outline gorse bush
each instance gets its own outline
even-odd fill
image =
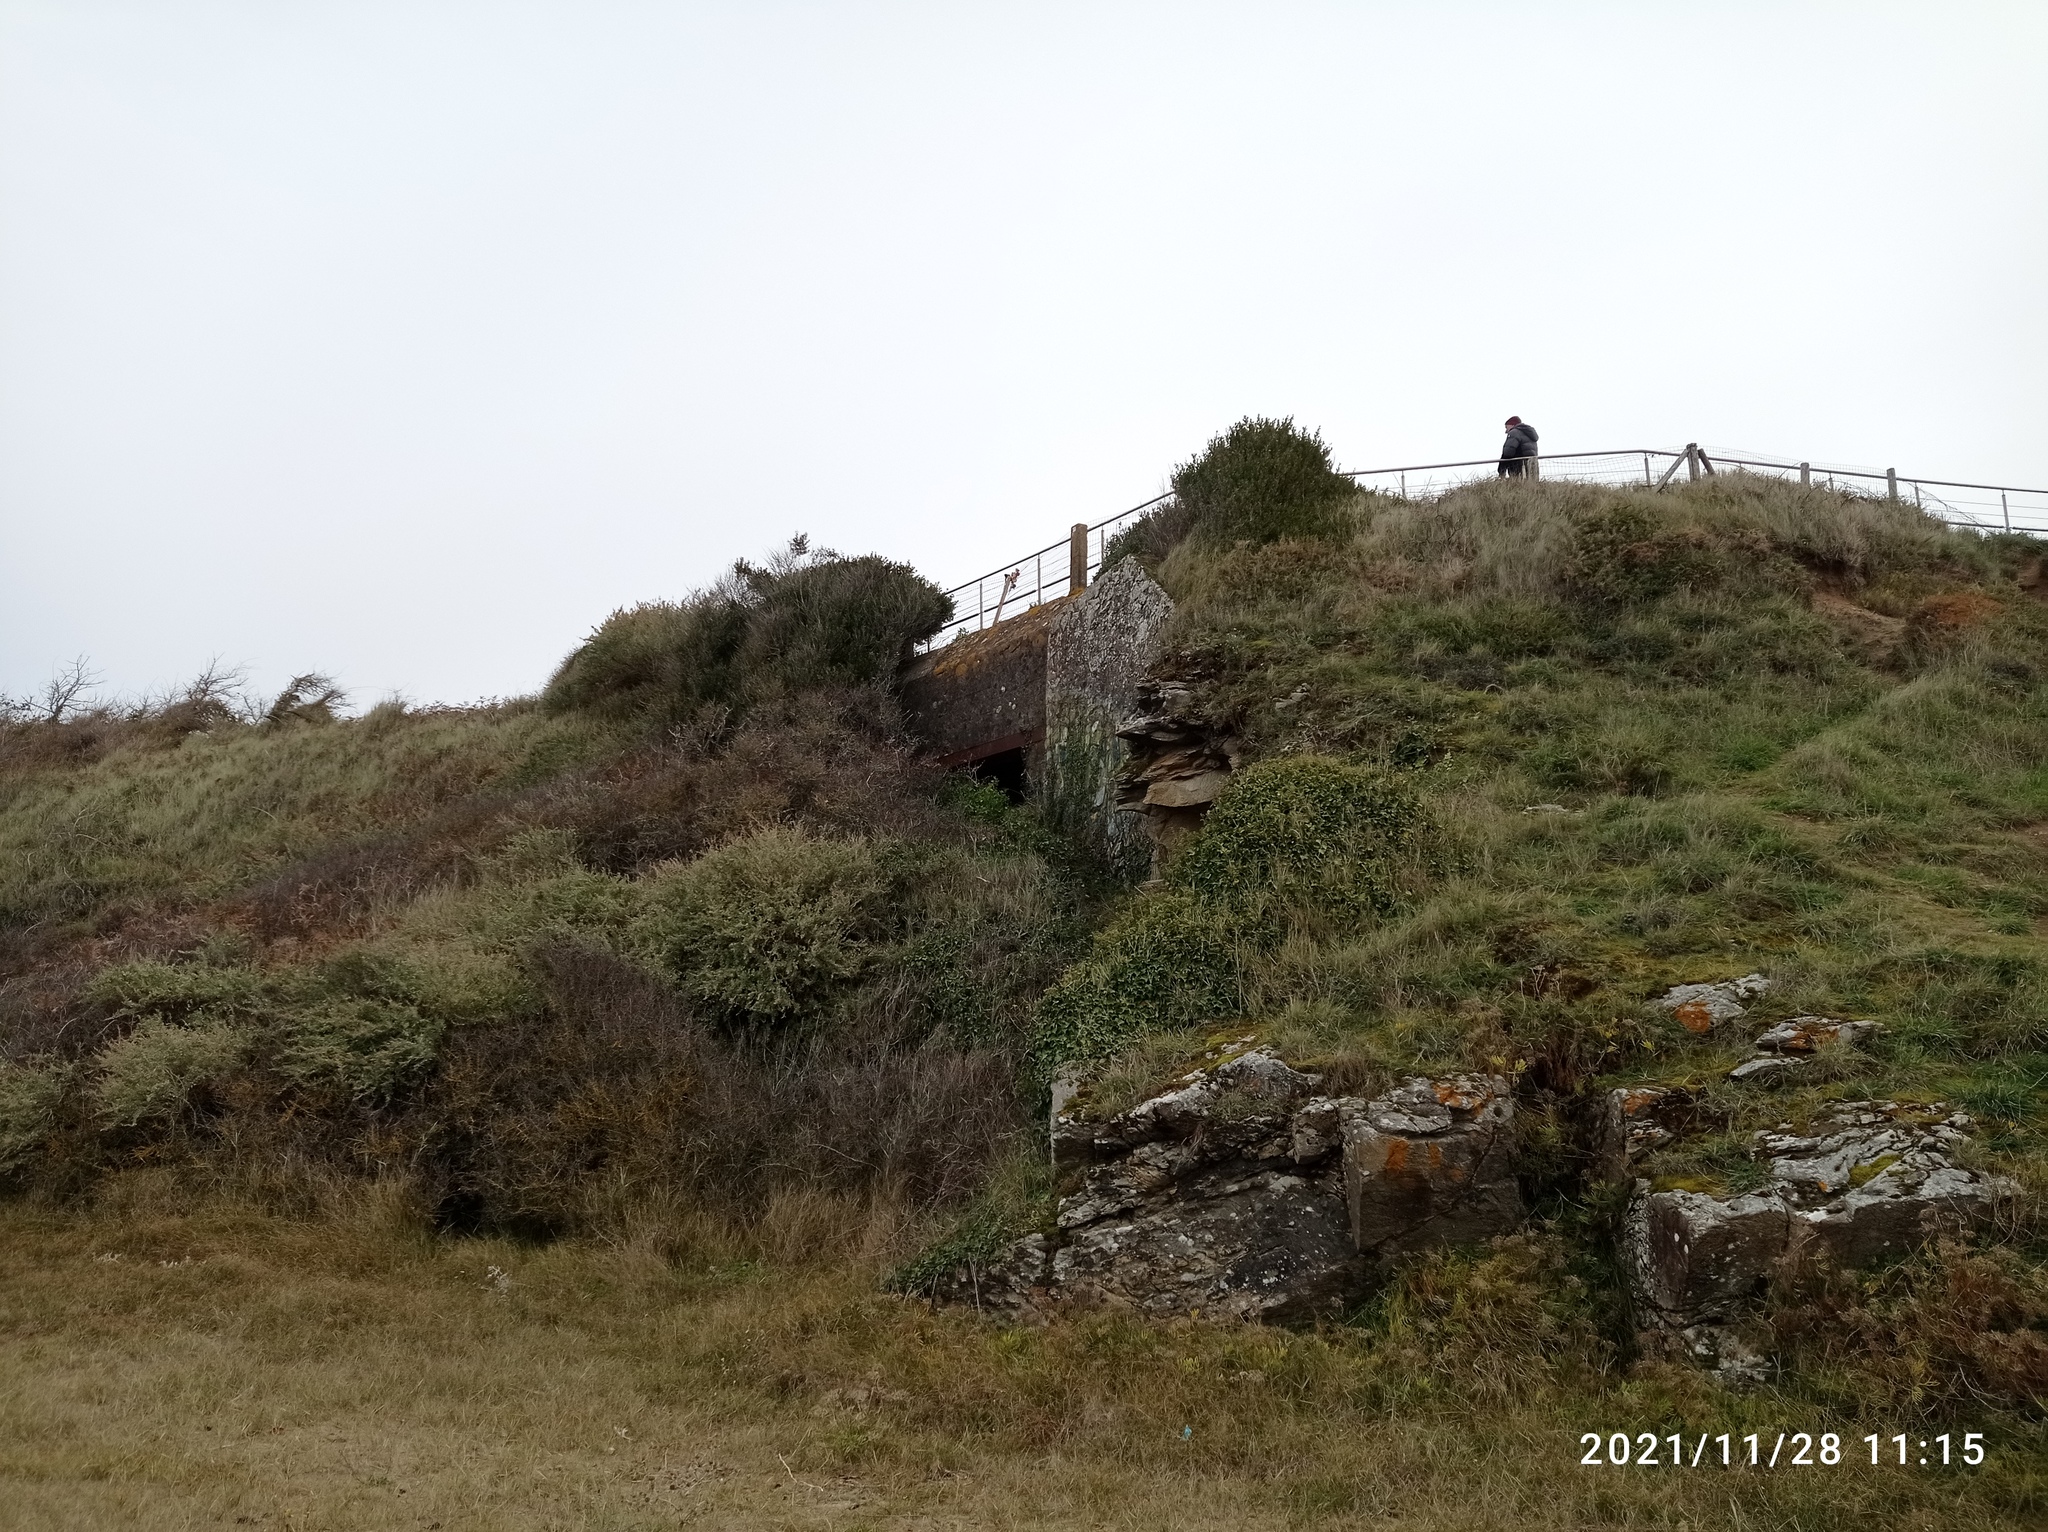
[[[1241,541],[1260,543],[1286,538],[1326,536],[1349,530],[1342,506],[1357,493],[1351,481],[1333,470],[1330,453],[1318,434],[1299,430],[1290,419],[1249,417],[1213,439],[1202,455],[1178,467],[1171,478],[1175,500],[1197,539],[1222,546]]]
[[[0,1177],[17,1168],[39,1151],[56,1126],[58,1112],[68,1087],[70,1071],[60,1067],[36,1067],[0,1060]]]
[[[404,1002],[374,998],[335,999],[298,1008],[285,1018],[277,1059],[284,1076],[306,1086],[338,1088],[352,1098],[382,1100],[427,1071],[436,1057],[447,1024]]]
[[[825,553],[810,561],[787,561],[764,568],[738,566],[749,596],[746,633],[736,658],[739,677],[747,698],[822,688],[887,684],[913,644],[934,635],[952,615],[951,600],[907,566],[872,555],[849,558]]]
[[[174,1120],[195,1104],[201,1092],[219,1083],[248,1057],[251,1039],[247,1030],[224,1020],[208,1019],[181,1026],[151,1016],[101,1054],[95,1092],[99,1115],[112,1126],[130,1127],[147,1122]]]
[[[719,584],[680,603],[650,603],[616,613],[562,664],[541,697],[551,712],[579,711],[610,719],[668,724],[688,719],[707,706],[740,711],[774,696],[810,690],[885,685],[912,645],[936,632],[951,615],[951,601],[909,567],[873,555],[849,558],[825,551],[811,553],[802,539],[762,567],[742,562]]]
[[[710,1014],[736,1025],[781,1024],[801,1014],[820,1021],[820,1001],[860,978],[874,961],[891,912],[890,888],[876,848],[864,840],[819,838],[788,827],[771,826],[672,868],[659,870],[646,880],[647,911],[635,927],[635,939],[681,990]]]

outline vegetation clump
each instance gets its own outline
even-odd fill
[[[1351,480],[1335,471],[1329,450],[1316,432],[1303,431],[1289,418],[1246,417],[1211,440],[1203,453],[1177,467],[1172,476],[1172,499],[1117,534],[1104,549],[1105,566],[1124,556],[1136,556],[1153,569],[1186,537],[1219,548],[1241,543],[1263,544],[1285,539],[1338,537],[1352,528],[1345,508],[1358,494]]]
[[[608,719],[665,725],[689,720],[707,707],[739,712],[770,698],[819,689],[879,686],[889,681],[914,644],[935,634],[951,615],[950,599],[907,566],[872,555],[851,558],[809,547],[801,536],[785,552],[761,566],[741,561],[722,582],[684,602],[650,603],[615,613],[563,663],[542,694],[542,706],[552,712],[582,711]]]
[[[1139,899],[1096,937],[1086,957],[1066,972],[1039,1003],[1032,1047],[1040,1075],[1048,1076],[1063,1066],[1103,1058],[1145,1033],[1183,1028],[1208,1018],[1235,1015],[1242,1007],[1243,935],[1228,916],[1188,894],[1172,893]]]
[[[1432,826],[1416,794],[1381,772],[1331,757],[1304,754],[1257,762],[1236,774],[1205,818],[1200,832],[1173,863],[1170,881],[1208,904],[1254,916],[1274,907],[1360,920],[1392,914],[1402,902],[1402,876],[1414,868]]]
[[[826,996],[860,978],[875,962],[896,905],[880,851],[862,839],[822,839],[792,828],[771,826],[684,863],[656,870],[646,879],[646,911],[636,926],[635,936],[681,990],[710,1013],[738,1025],[774,1025],[819,1015]]]
[[[1753,1133],[1872,1098],[1951,1103],[1973,1113],[1972,1161],[2021,1185],[1992,1251],[1939,1245],[1869,1273],[1781,1272],[1763,1315],[1783,1358],[1779,1418],[1988,1413],[2019,1441],[2039,1436],[2048,1227],[2048,874],[2048,622],[2036,540],[1949,531],[1908,506],[1726,475],[1661,493],[1559,482],[1482,482],[1424,502],[1349,491],[1319,442],[1285,422],[1245,421],[1176,473],[1174,500],[1128,541],[1177,598],[1163,673],[1230,744],[1234,778],[1150,891],[1117,890],[1024,808],[918,759],[877,681],[946,614],[936,592],[898,565],[793,552],[692,598],[615,615],[530,703],[341,715],[310,677],[280,709],[230,707],[210,683],[155,710],[93,714],[63,695],[0,720],[0,1169],[30,1249],[60,1217],[81,1219],[63,1281],[106,1246],[88,1209],[175,1183],[293,1212],[375,1203],[435,1263],[495,1238],[492,1261],[593,1261],[597,1234],[668,1297],[734,1306],[678,1387],[811,1389],[820,1346],[848,1381],[880,1368],[918,1399],[941,1347],[966,1402],[1042,1458],[1047,1409],[1092,1419],[1104,1376],[1152,1379],[1112,1407],[1163,1441],[1271,1426],[1246,1399],[1321,1410],[1454,1408],[1522,1422],[1656,1413],[1739,1426],[1747,1404],[1640,1348],[1622,1295],[1592,1128],[1607,1089],[1658,1082],[1685,1090],[1700,1130],[1637,1167],[1652,1183],[1738,1190],[1761,1180]],[[1347,1325],[1296,1336],[1100,1320],[1000,1338],[861,1296],[885,1270],[916,1291],[1045,1222],[1043,1086],[1071,1065],[1093,1070],[1098,1102],[1135,1101],[1202,1051],[1225,1020],[1351,1095],[1411,1074],[1483,1069],[1515,1080],[1531,1229],[1491,1248],[1419,1257]],[[1768,1087],[1726,1078],[1754,1036],[1694,1035],[1644,1003],[1667,987],[1759,971],[1774,981],[1742,1027],[1816,1014],[1883,1023]],[[1383,1514],[1335,1479],[1302,1500],[1303,1514]],[[177,1224],[152,1215],[129,1227],[139,1248]],[[895,1451],[846,1427],[847,1453]]]

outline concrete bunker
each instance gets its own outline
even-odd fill
[[[1091,585],[956,639],[908,663],[898,680],[909,726],[944,767],[970,768],[1017,800],[1035,801],[1051,826],[1085,840],[1131,877],[1143,876],[1151,860],[1151,845],[1138,816],[1118,811],[1115,780],[1129,753],[1117,730],[1137,705],[1140,685],[1155,658],[1174,603],[1135,559],[1123,558]]]

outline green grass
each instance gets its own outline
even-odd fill
[[[1945,1490],[1895,1473],[1799,1483],[1571,1477],[1574,1430],[1987,1424],[2023,1463],[2048,1405],[2048,611],[2018,584],[2038,545],[1951,532],[1905,507],[1725,476],[1662,495],[1535,482],[1484,484],[1429,503],[1325,494],[1313,442],[1267,433],[1268,467],[1302,493],[1233,539],[1179,507],[1133,542],[1178,600],[1166,664],[1237,737],[1245,769],[1157,892],[1120,890],[1023,810],[917,762],[880,690],[840,685],[881,650],[835,655],[827,595],[799,581],[753,639],[766,683],[667,732],[682,649],[668,618],[627,622],[586,654],[619,705],[525,705],[246,724],[218,709],[96,725],[0,725],[0,1170],[6,1189],[9,1476],[58,1516],[143,1519],[165,1485],[193,1519],[267,1511],[266,1472],[336,1526],[390,1518],[329,1500],[256,1440],[237,1400],[280,1359],[316,1357],[310,1380],[258,1391],[276,1419],[370,1429],[358,1395],[432,1433],[478,1426],[459,1386],[479,1346],[509,1377],[602,1356],[541,1406],[491,1417],[492,1441],[548,1443],[553,1420],[634,1404],[679,1439],[717,1426],[720,1453],[790,1484],[860,1481],[875,1512],[1000,1522],[1055,1469],[1042,1525],[1593,1524],[1720,1525],[1731,1498],[1759,1525],[2021,1525],[2042,1511],[2040,1476],[2010,1465]],[[1536,1223],[1504,1247],[1427,1257],[1348,1324],[1296,1335],[1092,1320],[1030,1335],[922,1313],[874,1287],[1033,1224],[1045,1211],[1039,1090],[1062,1062],[1095,1060],[1099,1101],[1133,1101],[1223,1028],[1258,1032],[1341,1090],[1371,1090],[1404,1073],[1478,1067],[1520,1078]],[[1633,1332],[1609,1250],[1615,1194],[1590,1175],[1589,1107],[1605,1087],[1643,1080],[1692,1086],[1715,1128],[1643,1167],[1667,1183],[1736,1188],[1755,1175],[1745,1135],[1871,1095],[1960,1103],[1981,1119],[1971,1162],[2014,1176],[2025,1195],[1981,1247],[1939,1247],[1872,1273],[1786,1272],[1761,1317],[1786,1370],[1762,1395],[1728,1396]],[[1881,1021],[1881,1033],[1778,1090],[1727,1084],[1744,1037],[1697,1038],[1644,1002],[1667,986],[1756,970],[1778,981],[1742,1030],[1808,1011]],[[645,1507],[579,1445],[548,1515],[633,1526]],[[92,1404],[117,1355],[142,1356],[158,1403],[132,1419]],[[463,1262],[518,1269],[498,1327]],[[735,1522],[790,1517],[761,1485],[720,1502]],[[495,1492],[459,1466],[431,1478],[439,1507]],[[202,1264],[156,1277],[89,1257],[111,1249]],[[194,1408],[245,1435],[217,1460],[188,1429]],[[37,1393],[67,1400],[62,1429],[35,1424]],[[425,1355],[432,1398],[397,1402]],[[849,1389],[914,1405],[842,1410]],[[118,1457],[131,1427],[154,1455]]]

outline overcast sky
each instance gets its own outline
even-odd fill
[[[367,703],[525,694],[614,606],[682,593],[801,530],[840,550],[886,552],[949,584],[1157,492],[1174,464],[1247,412],[1317,426],[1347,468],[1479,456],[1497,449],[1504,415],[1528,416],[1551,451],[1703,441],[1947,478],[2048,481],[2048,4],[1720,4],[828,4],[0,0],[0,692],[29,691],[78,654],[127,693],[170,684],[219,656],[270,689],[295,670],[330,670]]]

